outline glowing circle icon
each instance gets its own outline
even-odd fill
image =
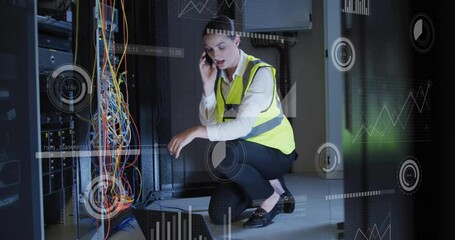
[[[406,157],[402,162],[399,167],[398,172],[398,182],[401,189],[404,193],[409,195],[414,193],[417,189],[421,181],[422,177],[421,169],[416,159],[412,157]]]
[[[121,180],[109,175],[102,175],[93,179],[87,186],[84,192],[83,206],[87,213],[92,217],[99,220],[104,219],[110,219],[118,215],[120,211],[124,209],[125,204],[122,200],[120,196],[124,193],[124,188]]]
[[[82,110],[89,105],[90,97],[92,93],[92,86],[89,74],[82,68],[78,66],[70,64],[63,65],[54,70],[49,76],[46,87],[48,96],[52,104],[58,109],[64,112],[72,113],[81,111]]]
[[[429,51],[432,47],[434,42],[435,34],[435,30],[432,23],[431,19],[425,14],[419,13],[412,19],[410,27],[410,36],[411,42],[413,46],[417,51],[421,53],[425,53]]]
[[[339,37],[341,38],[336,39],[332,45],[331,51],[331,55],[332,61],[335,67],[340,71],[345,72],[350,70],[353,66],[355,62],[356,57],[354,45],[352,43],[349,39],[343,37]]]
[[[333,173],[337,166],[341,164],[341,158],[340,153],[336,145],[335,145],[331,143],[323,143],[318,149],[316,153],[314,164],[317,171],[320,176],[321,177],[325,178],[329,176],[330,178],[330,174]]]
[[[235,140],[237,141],[232,141],[210,142],[206,150],[206,154],[205,159],[206,166],[209,172],[214,179],[219,182],[232,182],[242,173],[245,166],[246,153],[246,149],[241,141]]]

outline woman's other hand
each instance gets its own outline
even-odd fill
[[[168,145],[168,150],[170,154],[176,158],[178,158],[182,149],[196,138],[207,138],[207,131],[205,127],[201,126],[196,126],[191,128],[190,128],[174,136],[171,140]]]

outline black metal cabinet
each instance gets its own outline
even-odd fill
[[[38,91],[37,63],[36,59],[37,49],[36,41],[37,35],[35,12],[35,1],[24,0],[22,1],[0,1],[0,8],[0,66],[0,162],[0,180],[4,184],[0,184],[0,214],[1,218],[0,235],[2,239],[43,239],[40,162],[35,156],[39,149],[39,140]]]

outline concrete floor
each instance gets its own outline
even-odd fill
[[[284,177],[288,187],[293,194],[296,200],[296,208],[293,214],[280,214],[274,218],[274,223],[264,228],[256,229],[244,229],[242,226],[244,221],[246,221],[254,209],[249,209],[243,214],[244,219],[232,223],[230,236],[232,240],[243,239],[282,240],[309,239],[313,240],[320,239],[337,239],[336,223],[343,222],[344,217],[343,200],[331,201],[324,200],[327,195],[338,194],[343,192],[343,185],[342,180],[324,180],[313,174],[292,174]],[[176,207],[187,209],[191,206],[193,213],[203,215],[210,228],[212,235],[215,239],[228,239],[229,233],[224,235],[224,226],[211,224],[208,215],[207,209],[209,201],[209,197],[201,197],[197,198],[177,199],[160,201],[160,205]],[[114,234],[110,239],[116,239],[120,240],[127,239],[146,239],[135,221],[131,226],[120,232]],[[158,204],[154,203],[148,206],[151,209],[159,210]],[[173,210],[162,208],[166,211]]]
[[[325,180],[320,178],[314,174],[290,174],[285,176],[286,183],[296,200],[296,210],[291,214],[280,214],[274,218],[274,223],[264,228],[254,229],[244,229],[242,226],[244,221],[246,221],[254,209],[249,209],[242,215],[244,218],[234,223],[230,226],[231,232],[225,230],[229,226],[215,225],[210,222],[207,210],[209,201],[209,197],[188,198],[182,199],[165,200],[158,202],[163,206],[168,206],[188,209],[190,205],[193,213],[203,215],[208,225],[212,235],[216,240],[225,239],[239,240],[241,239],[282,240],[309,239],[314,240],[321,239],[337,239],[337,234],[336,223],[344,221],[343,200],[326,200],[326,196],[330,195],[343,193],[343,184],[342,180]],[[117,240],[131,239],[138,240],[143,240],[145,238],[140,228],[135,220],[132,220],[129,225],[111,235],[108,239]],[[62,235],[61,230],[54,233],[48,231],[46,234],[46,239],[72,239],[57,237],[57,235]],[[155,202],[147,207],[156,210],[160,209],[159,205]],[[162,208],[162,210],[169,211],[177,211],[170,209]],[[82,239],[99,239],[97,238],[83,237]],[[93,237],[93,228],[90,234]]]

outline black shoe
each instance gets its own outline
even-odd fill
[[[291,193],[288,191],[287,191],[279,196],[281,197],[280,202],[282,202],[283,208],[283,212],[287,213],[291,213],[294,211],[295,207],[295,200]]]
[[[260,207],[259,207],[254,211],[252,215],[243,225],[244,228],[259,228],[267,226],[272,223],[272,221],[275,216],[280,213],[280,208],[282,213],[282,204],[277,203],[274,207],[269,213]]]

